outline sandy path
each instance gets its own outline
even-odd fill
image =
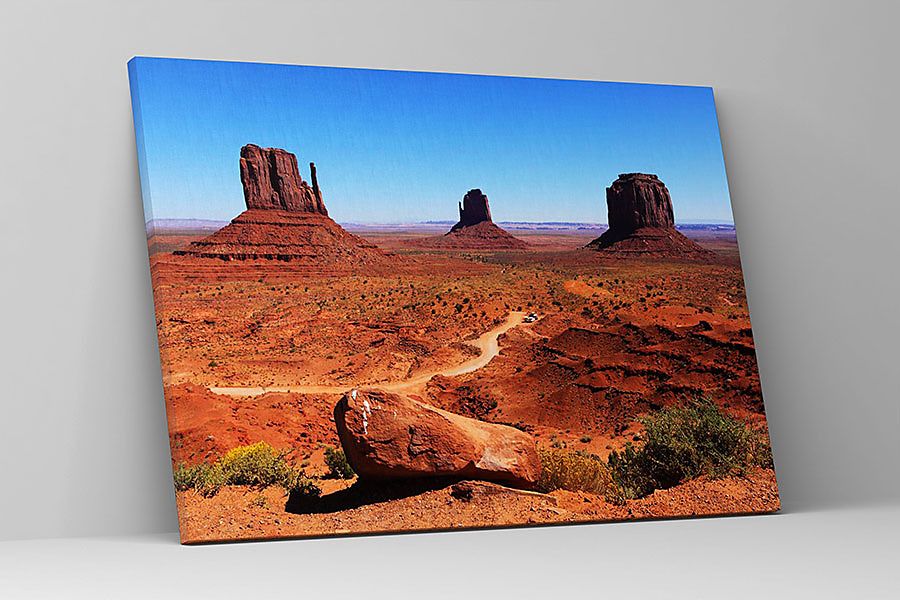
[[[365,384],[355,386],[325,385],[278,386],[266,387],[209,387],[213,393],[237,397],[255,396],[270,392],[289,392],[309,394],[343,394],[355,387],[370,387],[388,391],[417,392],[421,393],[429,380],[436,375],[448,376],[450,377],[472,372],[484,367],[500,353],[499,337],[511,329],[523,323],[526,313],[522,312],[511,312],[504,323],[484,333],[476,339],[466,343],[480,350],[480,354],[455,365],[424,372],[400,381]]]

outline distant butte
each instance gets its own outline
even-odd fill
[[[513,236],[493,223],[488,198],[480,189],[472,189],[467,192],[459,205],[459,221],[443,236],[423,240],[421,244],[431,247],[445,249],[463,249],[484,250],[523,249],[528,247],[527,243]]]
[[[247,209],[216,233],[173,253],[177,255],[226,260],[273,260],[297,262],[315,272],[329,272],[348,268],[388,266],[399,258],[385,253],[374,245],[346,231],[328,216],[319,186],[314,163],[310,163],[311,185],[301,178],[296,155],[282,149],[264,148],[249,143],[240,151],[240,175]]]
[[[473,226],[483,222],[492,222],[488,198],[480,189],[472,189],[467,192],[462,200],[459,204],[459,221],[451,228],[451,232],[457,231],[463,228]]]
[[[654,174],[627,173],[620,175],[606,191],[609,229],[600,236],[588,244],[588,248],[612,254],[629,255],[686,256],[706,257],[711,253],[675,229],[674,212],[670,194],[664,183]]]

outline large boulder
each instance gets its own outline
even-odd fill
[[[404,396],[376,390],[353,390],[343,396],[334,409],[334,414],[338,435],[349,462],[360,477],[366,479],[386,479],[440,477],[487,480],[527,489],[534,486],[541,474],[541,464],[534,441],[529,434],[508,426],[487,423],[444,411]]]
[[[279,148],[262,148],[253,144],[243,146],[240,153],[240,174],[247,209],[281,210],[285,211],[327,214],[317,182],[314,164],[310,163],[312,186],[303,180],[299,172],[296,155]]]

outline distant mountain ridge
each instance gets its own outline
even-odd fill
[[[197,219],[176,219],[161,218],[149,220],[146,224],[148,233],[159,231],[215,231],[227,225],[231,221],[225,220]],[[564,229],[595,230],[606,230],[608,226],[602,223],[553,221],[543,222],[509,221],[501,221],[497,223],[509,229],[526,230],[560,230]],[[393,228],[419,226],[444,226],[453,225],[456,221],[440,220],[418,221],[420,222],[383,224],[376,223],[344,222],[344,226],[366,228]],[[736,228],[733,223],[714,222],[688,222],[676,225],[676,229],[689,230],[709,230],[732,231]]]

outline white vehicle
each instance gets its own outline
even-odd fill
[[[536,321],[538,318],[537,314],[534,312],[530,313],[524,317],[523,322],[527,323],[531,323]]]

